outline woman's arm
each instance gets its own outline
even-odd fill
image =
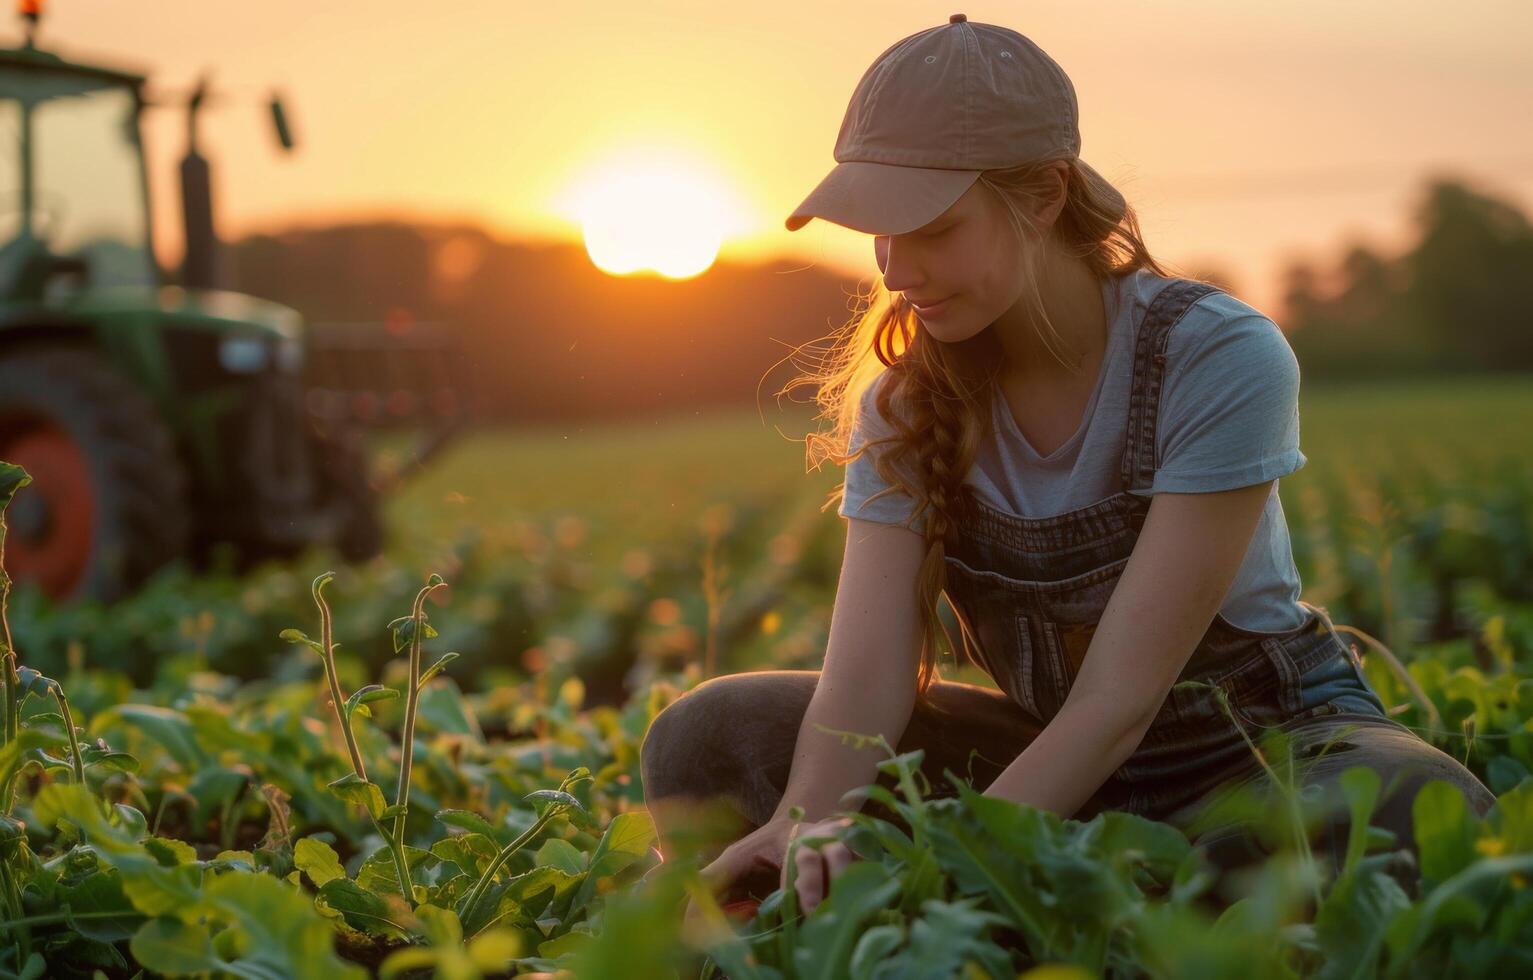
[[[840,799],[847,791],[873,783],[884,752],[874,746],[857,749],[815,726],[884,736],[891,746],[897,745],[913,711],[920,652],[919,628],[915,608],[916,577],[926,548],[922,537],[908,528],[849,518],[847,540],[833,610],[824,666],[800,729],[786,790],[774,818],[785,818],[791,805],[803,806],[807,821],[816,821],[839,809],[855,809],[859,803],[843,804]]]
[[[984,792],[1071,817],[1137,748],[1156,713],[1218,611],[1247,552],[1272,487],[1272,481],[1232,490],[1207,493],[1160,493],[1154,497],[1136,545],[1101,617],[1066,702],[1040,734]]]

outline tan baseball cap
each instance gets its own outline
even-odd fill
[[[1081,145],[1075,89],[1063,69],[1033,42],[1010,28],[971,22],[962,13],[952,15],[947,24],[908,36],[883,52],[858,82],[837,137],[834,156],[838,163],[784,223],[794,232],[816,216],[875,236],[901,234],[922,227],[950,208],[984,171],[1056,159],[1078,159]],[[1082,171],[1115,203],[1120,214],[1127,208],[1122,197],[1101,175],[1081,161]]]

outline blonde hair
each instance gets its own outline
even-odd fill
[[[788,383],[785,392],[802,385],[816,385],[817,419],[829,420],[829,428],[806,436],[807,464],[813,470],[826,458],[843,467],[874,446],[888,444],[888,450],[873,454],[876,471],[890,486],[873,498],[901,489],[917,502],[906,527],[929,510],[925,531],[926,553],[917,577],[916,594],[922,644],[916,698],[935,710],[926,693],[939,678],[937,640],[942,627],[936,604],[946,585],[944,540],[953,524],[955,502],[981,442],[992,423],[991,393],[1003,361],[994,331],[986,330],[956,345],[934,341],[904,296],[889,294],[878,281],[872,291],[858,295],[852,319],[832,334],[819,363]],[[1045,312],[1038,285],[1045,248],[1057,247],[1082,260],[1099,280],[1146,268],[1162,276],[1171,276],[1146,250],[1133,208],[1093,186],[1073,159],[1068,161],[1065,202],[1047,240],[1020,205],[1046,199],[1056,184],[1051,160],[982,173],[978,179],[1004,203],[1022,251],[1023,296],[1045,346],[1059,358],[1062,341]],[[855,453],[847,454],[861,398],[885,371],[890,376],[877,392],[875,405],[895,434],[865,442]],[[829,509],[845,496],[844,479],[821,509]],[[914,486],[902,469],[920,474]]]

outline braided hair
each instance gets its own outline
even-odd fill
[[[925,551],[915,590],[922,645],[916,699],[925,710],[941,713],[928,691],[938,680],[939,637],[946,635],[937,607],[946,585],[946,547],[964,503],[964,481],[993,422],[992,394],[1003,364],[998,338],[989,329],[959,343],[942,343],[931,337],[905,297],[877,288],[859,297],[850,322],[835,333],[820,367],[792,380],[785,391],[804,383],[818,386],[816,401],[833,424],[829,432],[810,433],[805,442],[808,465],[812,470],[827,458],[841,466],[874,449],[874,468],[889,486],[873,496],[902,491],[916,502],[906,527],[925,515]],[[1039,198],[1055,185],[1050,161],[981,173],[979,180],[1005,205],[1022,246],[1024,295],[1046,346],[1058,357],[1061,340],[1045,312],[1038,285],[1044,250],[1057,247],[1083,260],[1100,280],[1146,268],[1164,277],[1173,274],[1148,254],[1133,209],[1101,195],[1071,160],[1068,164],[1065,204],[1048,235],[1040,234],[1018,202]],[[848,454],[862,393],[879,381],[874,404],[894,434],[866,442]],[[844,496],[844,482],[833,491],[823,508],[832,507]],[[962,647],[949,641],[956,658]]]

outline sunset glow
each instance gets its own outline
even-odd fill
[[[738,231],[742,224],[739,208],[725,183],[697,164],[668,155],[644,155],[630,153],[606,163],[578,183],[567,199],[564,207],[579,224],[588,255],[597,267],[616,276],[649,271],[673,280],[697,276],[712,265],[726,237]]]

